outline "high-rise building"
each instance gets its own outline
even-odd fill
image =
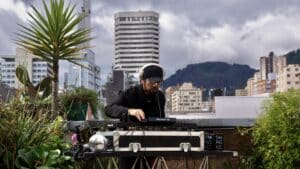
[[[145,64],[150,63],[159,63],[159,14],[155,12],[151,11],[137,11],[135,12],[119,12],[115,14],[115,53],[114,70],[123,70],[131,76],[131,75],[135,76],[139,69],[141,67]]]
[[[17,88],[21,87],[22,85],[18,80],[15,74],[15,72],[16,68],[20,65],[22,65],[26,67],[31,81],[34,85],[38,84],[42,79],[48,76],[51,76],[52,72],[51,65],[45,61],[42,60],[38,57],[32,54],[28,51],[24,49],[20,48],[16,48],[16,55],[2,56],[0,57],[1,67],[1,71],[0,73],[2,77],[2,82],[10,87]]]
[[[78,53],[78,57],[83,59],[79,61],[77,61],[81,66],[71,63],[69,63],[68,73],[67,78],[67,88],[82,87],[83,87],[97,91],[100,91],[100,75],[101,71],[100,67],[95,64],[95,54],[92,50],[88,49],[84,49]],[[91,27],[90,19],[91,13],[91,5],[90,0],[82,0],[82,5],[80,9],[79,15],[80,15],[84,16],[83,20],[79,23],[79,29],[90,29]],[[89,42],[85,42],[85,43],[79,45],[79,47],[89,47]],[[90,34],[87,35],[90,36]]]
[[[79,28],[82,29],[90,29],[91,27],[91,4],[90,0],[82,0],[82,4],[80,9],[79,14],[80,15],[84,17],[78,25]],[[85,47],[88,46],[89,46],[89,42],[89,41],[82,44],[79,45]],[[91,36],[89,32],[87,36],[89,37]]]
[[[274,60],[275,60],[274,63],[274,72],[277,74],[283,71],[284,67],[286,67],[287,63],[287,60],[285,55],[283,55],[281,56],[275,57]]]
[[[275,61],[274,57],[275,57],[273,52],[270,52],[268,57],[264,56],[260,57],[260,66],[261,80],[269,80],[269,75],[272,73],[274,73],[274,65],[275,67],[274,61]]]
[[[68,88],[83,87],[97,91],[100,91],[100,75],[101,71],[100,67],[95,64],[95,56],[94,52],[88,49],[84,49],[86,50],[82,50],[79,54],[79,57],[83,58],[82,60],[78,62],[81,65],[77,65],[70,62],[68,72],[67,78],[68,84]]]

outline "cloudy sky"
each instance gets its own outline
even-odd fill
[[[93,30],[92,35],[96,38],[90,43],[95,47],[91,49],[96,53],[96,63],[102,67],[102,78],[105,78],[110,71],[113,64],[114,52],[114,13],[121,11],[153,10],[160,14],[160,62],[165,68],[168,77],[178,69],[182,69],[188,64],[209,61],[223,61],[231,63],[247,64],[254,68],[258,68],[258,57],[268,55],[269,51],[274,51],[276,55],[284,54],[300,47],[300,0],[181,0],[91,0],[92,6],[92,16],[91,21]],[[15,45],[12,40],[17,29],[17,22],[22,24],[26,22],[26,11],[30,10],[30,3],[36,6],[40,6],[40,0],[0,0],[0,54],[15,54]],[[82,0],[71,0],[79,5]]]

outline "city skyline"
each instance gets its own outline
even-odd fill
[[[91,0],[92,5],[91,24],[93,29],[92,36],[96,38],[91,42],[92,49],[95,53],[96,63],[101,67],[103,80],[111,70],[114,59],[114,14],[123,11],[128,11],[151,10],[159,13],[160,17],[160,62],[166,69],[167,77],[172,74],[178,69],[182,69],[188,64],[209,61],[221,61],[232,63],[246,64],[257,69],[259,57],[268,55],[269,51],[274,51],[275,55],[281,55],[295,49],[299,48],[300,34],[300,24],[297,22],[300,18],[300,14],[297,12],[300,8],[300,3],[292,0],[288,1],[237,1],[233,0],[227,1],[188,1],[188,2],[176,0],[156,1],[134,1],[99,1]],[[6,0],[0,2],[0,22],[1,20],[0,32],[1,37],[0,44],[0,55],[15,54],[16,46],[12,40],[17,29],[17,23],[24,23],[26,19],[26,13],[29,9],[30,4],[37,6],[42,2],[34,0]],[[80,7],[81,0],[75,0],[77,7]]]

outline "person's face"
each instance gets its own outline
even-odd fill
[[[143,88],[146,94],[151,94],[156,93],[159,89],[161,85],[162,82],[160,81],[152,82],[147,79],[143,80],[141,80]]]

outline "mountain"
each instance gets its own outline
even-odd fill
[[[290,52],[285,55],[287,59],[287,64],[300,64],[300,49],[296,49],[298,50],[294,50]]]
[[[220,88],[224,89],[225,87],[227,95],[231,95],[234,94],[235,89],[245,88],[248,79],[253,76],[256,70],[251,68],[247,65],[234,64],[230,64],[222,62],[204,62],[206,63],[190,64],[185,67],[185,68],[177,70],[175,73],[165,80],[163,86],[165,89],[170,86],[180,85],[185,82],[192,82],[194,86],[198,87],[202,87],[206,89]]]

